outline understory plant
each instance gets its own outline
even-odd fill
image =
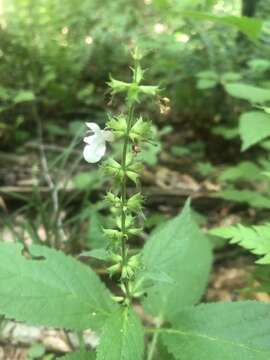
[[[208,240],[200,231],[192,218],[189,200],[181,213],[161,226],[149,236],[144,247],[136,253],[130,249],[130,241],[133,236],[137,236],[142,232],[143,212],[142,208],[144,198],[140,190],[140,174],[142,167],[138,154],[145,143],[155,142],[154,133],[150,122],[137,113],[135,105],[157,95],[159,87],[142,84],[144,73],[140,65],[141,55],[137,48],[133,54],[134,63],[132,80],[129,84],[112,78],[109,84],[113,95],[125,95],[126,109],[119,115],[110,115],[104,131],[95,123],[86,123],[91,133],[85,137],[84,157],[89,163],[99,162],[105,155],[107,142],[117,141],[122,143],[122,157],[114,159],[110,157],[101,164],[105,172],[112,180],[111,190],[105,195],[115,219],[115,227],[103,229],[109,244],[105,249],[93,250],[82,255],[102,260],[110,276],[118,286],[113,294],[90,267],[76,259],[59,251],[46,246],[32,245],[26,248],[20,244],[0,243],[0,313],[8,319],[14,319],[30,324],[61,328],[81,333],[85,330],[92,329],[100,335],[100,343],[95,351],[90,351],[83,346],[72,354],[66,355],[65,359],[130,360],[178,359],[185,360],[231,360],[236,359],[255,360],[268,360],[270,355],[270,305],[251,301],[232,303],[204,304],[196,305],[205,291],[212,262],[212,251]],[[135,186],[135,192],[129,192],[132,182]]]

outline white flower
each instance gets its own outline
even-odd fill
[[[87,144],[84,148],[83,155],[85,160],[90,163],[95,163],[99,161],[104,155],[106,150],[106,141],[110,142],[114,140],[113,134],[111,131],[105,130],[101,130],[99,126],[95,123],[88,123],[87,121],[86,125],[93,133],[93,135],[88,136],[84,138],[84,142]]]

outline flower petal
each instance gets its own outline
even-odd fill
[[[85,123],[87,127],[95,133],[100,131],[100,128],[98,124],[90,122],[87,122]]]
[[[96,136],[93,137],[95,138],[91,140],[91,144],[86,145],[84,149],[83,154],[85,160],[90,163],[95,163],[97,162],[104,156],[106,149],[105,141]]]
[[[90,145],[94,140],[95,142],[96,135],[90,135],[92,136],[84,137],[83,141],[88,144]]]
[[[108,130],[102,130],[102,135],[105,141],[111,142],[114,141],[114,136],[112,132]]]

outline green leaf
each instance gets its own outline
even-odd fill
[[[233,26],[246,35],[252,40],[256,40],[259,36],[261,32],[262,26],[262,20],[248,17],[226,16],[220,16],[201,12],[193,11],[185,11],[181,13],[183,16],[187,16],[203,20],[210,21],[224,25]]]
[[[90,217],[90,222],[89,224],[87,233],[88,237],[88,243],[93,249],[104,248],[107,246],[108,242],[105,235],[104,234],[103,227],[105,224],[105,218],[101,214],[96,211],[92,211]]]
[[[105,250],[107,249],[99,248],[101,249],[96,249],[89,251],[82,252],[80,255],[80,257],[91,257],[95,258],[99,260],[103,260],[105,261],[109,259],[109,256],[107,251]]]
[[[231,83],[225,84],[225,90],[232,96],[241,99],[246,100],[252,103],[256,103],[261,104],[265,102],[270,100],[270,90],[239,82],[240,83]]]
[[[196,75],[198,78],[208,80],[213,80],[217,81],[218,80],[218,76],[217,73],[211,70],[205,70],[198,72]]]
[[[252,162],[248,161],[244,161],[233,167],[230,167],[223,172],[219,178],[222,181],[230,181],[234,182],[238,180],[262,180],[263,176],[262,171],[257,165]]]
[[[214,80],[203,79],[199,79],[197,83],[197,88],[201,90],[208,89],[215,87],[217,84],[218,83]]]
[[[270,357],[270,305],[258,302],[248,301],[244,302],[211,304],[201,305],[197,307],[187,309],[178,313],[173,322],[173,329],[166,329],[162,335],[163,342],[176,359],[183,360],[233,360],[237,359],[246,360],[268,360]]]
[[[229,140],[234,138],[238,136],[239,136],[239,131],[238,127],[230,127],[230,128],[223,126],[216,126],[212,128],[212,133],[223,137],[224,139]]]
[[[197,303],[202,295],[206,286],[211,265],[212,258],[210,245],[207,238],[200,232],[197,226],[192,219],[190,206],[188,200],[181,214],[166,223],[158,232],[154,232],[150,237],[143,250],[142,259],[146,272],[151,273],[159,272],[167,274],[173,281],[173,283],[160,282],[149,289],[144,304],[147,311],[154,315],[166,319],[172,319],[177,308]]]
[[[80,190],[93,190],[99,188],[102,184],[104,180],[101,176],[100,171],[98,170],[91,170],[93,171],[81,172],[73,178],[73,181],[76,188]]]
[[[240,120],[240,124],[239,128],[240,134],[242,141],[242,151],[246,150],[253,145],[270,136],[270,115],[264,112],[252,111],[253,112],[248,112],[241,115]]]
[[[24,102],[28,102],[33,101],[35,100],[35,96],[33,92],[25,90],[26,91],[19,91],[15,97],[13,98],[13,102],[16,104]]]
[[[57,359],[66,360],[95,360],[96,358],[95,354],[94,352],[90,352],[85,350],[82,350],[80,351],[68,354],[62,357],[58,357]]]
[[[222,75],[222,80],[225,82],[233,82],[241,80],[242,77],[241,74],[232,72],[227,72]]]
[[[241,203],[246,203],[253,207],[258,208],[263,208],[270,209],[270,198],[263,194],[258,193],[257,191],[247,190],[240,190],[232,189],[230,190],[224,190],[212,195],[214,197],[222,198],[226,200],[233,201]]]
[[[142,360],[144,351],[144,331],[140,321],[132,310],[128,308],[121,308],[113,314],[111,316],[107,321],[104,326],[101,341],[97,351],[97,360]]]
[[[255,254],[263,257],[257,261],[257,263],[264,264],[270,264],[270,224],[266,224],[257,226],[253,226],[249,227],[238,224],[238,225],[221,228],[211,229],[210,234],[221,237],[227,239],[231,239],[231,243],[235,244],[236,243]]]
[[[81,331],[88,328],[98,329],[102,326],[105,320],[115,308],[108,291],[94,272],[85,265],[59,251],[42,246],[32,245],[29,251],[35,260],[30,260],[22,256],[22,244],[12,244],[0,243],[0,313],[9,318],[14,318],[19,321],[23,321],[30,324],[59,327]]]

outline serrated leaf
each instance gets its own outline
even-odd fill
[[[268,360],[270,357],[270,305],[258,302],[247,301],[245,302],[208,304],[188,309],[178,313],[173,322],[173,329],[169,329],[162,334],[162,340],[176,359],[183,360],[233,360],[237,359],[250,360]]]
[[[122,308],[115,312],[105,323],[100,344],[97,350],[97,360],[142,360],[144,351],[144,333],[142,325],[140,321],[132,310],[128,308]]]
[[[27,260],[22,254],[22,244],[12,244],[0,243],[0,313],[9,318],[35,325],[51,326],[76,330],[80,331],[89,328],[97,329],[101,327],[105,320],[116,307],[110,298],[110,294],[98,277],[90,268],[71,257],[61,252],[44,246],[32,245],[29,250],[32,255],[41,260]]]
[[[159,232],[154,232],[147,242],[142,253],[142,259],[146,272],[164,272],[173,280],[173,284],[160,282],[149,289],[146,299],[144,301],[144,306],[151,314],[161,317],[166,320],[172,318],[177,308],[192,305],[198,302],[203,293],[208,280],[212,257],[210,245],[207,238],[201,233],[192,218],[189,202],[187,202],[184,209],[181,214],[168,222],[161,228]]]
[[[270,224],[266,224],[257,226],[244,226],[238,223],[238,225],[221,228],[211,229],[210,234],[221,237],[227,239],[231,239],[230,242],[232,243],[236,243],[245,248],[249,250],[253,253],[257,255],[264,256],[256,263],[266,264],[270,264]]]
[[[266,113],[257,111],[251,111],[253,112],[248,112],[241,115],[240,119],[240,123],[239,130],[242,142],[242,151],[246,150],[253,145],[257,143],[270,136],[270,115]]]
[[[246,100],[254,104],[261,104],[265,102],[270,100],[270,90],[239,82],[240,83],[231,83],[225,84],[225,90],[232,96],[241,99]]]
[[[61,360],[95,360],[96,358],[96,356],[94,352],[90,352],[85,350],[81,350],[73,353],[68,354],[62,357],[59,357],[56,359]]]

